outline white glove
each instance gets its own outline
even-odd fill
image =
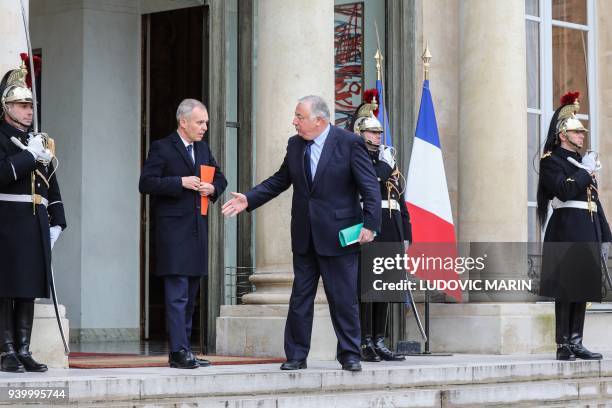
[[[404,242],[404,252],[405,254],[408,250],[410,246],[410,241],[406,240]]]
[[[42,153],[40,153],[37,159],[39,161],[45,162],[49,162],[52,160],[53,156],[53,155],[49,149],[44,149]]]
[[[590,173],[598,172],[602,167],[600,162],[597,157],[597,153],[593,152],[588,152],[583,158],[581,164],[572,157],[567,157],[568,161],[576,166],[585,170]]]
[[[35,159],[39,159],[39,156],[43,155],[45,150],[43,142],[43,139],[41,135],[37,135],[37,136],[30,138],[26,147],[26,151],[27,150],[33,155]]]
[[[598,159],[598,156],[596,152],[589,152],[583,157],[582,162],[583,166],[585,166],[590,173],[596,172],[597,171],[601,169],[601,164]]]
[[[62,231],[62,228],[59,226],[54,226],[50,227],[50,236],[51,248],[53,248],[55,243],[59,237]]]
[[[381,145],[380,144],[379,151],[379,160],[384,162],[388,164],[392,169],[395,167],[395,161],[394,157],[395,153],[395,149],[392,147]]]

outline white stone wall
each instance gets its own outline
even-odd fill
[[[27,52],[27,45],[20,4],[18,0],[0,0],[0,79],[9,69],[13,69],[19,66],[21,60],[19,54],[22,52]],[[29,0],[24,0],[24,6],[28,14],[28,8]]]
[[[610,24],[612,20],[612,3],[605,0],[596,1],[597,18],[595,24],[597,52],[597,83],[595,87],[598,93],[597,108],[598,116],[597,120],[599,133],[598,138],[600,158],[603,165],[599,180],[599,191],[608,220],[610,222],[612,210],[612,140],[609,135],[612,128],[612,73],[610,69],[612,62],[612,28]]]
[[[66,306],[68,316],[73,327],[77,328],[81,327],[82,283],[82,262],[81,258],[83,237],[81,220],[82,178],[83,166],[82,155],[83,135],[82,106],[83,102],[82,85],[82,60],[83,56],[82,33],[82,11],[78,8],[56,10],[43,1],[33,0],[31,4],[32,9],[31,34],[34,47],[41,48],[43,62],[40,100],[42,104],[42,129],[55,139],[57,156],[60,161],[57,174],[67,217],[68,229],[64,231],[54,248],[53,259],[59,300]]]
[[[41,47],[43,58],[42,105],[43,129],[56,139],[61,163],[58,173],[69,225],[56,246],[54,257],[60,299],[65,304],[72,327],[86,336],[137,338],[139,327],[140,260],[139,255],[140,196],[137,189],[140,166],[140,29],[140,17],[137,0],[119,3],[113,1],[81,2],[32,0],[32,35],[34,47]]]
[[[488,0],[462,0],[459,9],[460,36],[459,73],[459,166],[458,170],[459,208],[459,240],[466,242],[500,241],[505,242],[526,242],[528,221],[527,204],[527,158],[526,73],[525,2],[521,0],[509,0],[502,2],[492,2]]]

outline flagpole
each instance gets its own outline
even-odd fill
[[[423,54],[422,57],[424,72],[424,80],[429,80],[429,76],[430,62],[432,58],[432,56],[429,50],[428,43],[426,43],[426,46]]]
[[[424,304],[425,312],[425,331],[426,335],[425,348],[423,354],[431,355],[430,346],[430,331],[429,333],[430,325],[430,294],[428,289],[426,289],[425,294],[425,300]],[[428,43],[426,43],[425,49],[422,57],[424,73],[424,81],[429,81],[429,76],[430,63],[432,56],[429,50]]]
[[[383,68],[382,62],[384,58],[381,52],[381,46],[378,28],[377,24],[375,19],[374,23],[377,42],[377,50],[374,58],[376,61],[377,81],[376,82],[381,84],[381,89],[379,95],[379,109],[383,110],[381,116],[382,120],[381,122],[383,129],[383,134],[384,136],[381,142],[382,145],[387,146],[387,135],[391,133],[390,127],[388,121],[388,115],[386,110],[385,97],[384,93],[386,88],[385,89],[385,85],[384,76],[382,72]],[[391,142],[391,146],[393,145]]]

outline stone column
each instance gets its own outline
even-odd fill
[[[311,94],[317,94],[324,97],[333,111],[334,96],[334,0],[315,0],[307,2],[276,0],[258,1],[256,100],[256,181],[260,182],[275,173],[281,165],[286,149],[288,138],[296,132],[291,123],[298,98]],[[217,321],[217,352],[221,354],[271,356],[283,356],[283,333],[293,277],[290,229],[292,191],[290,189],[256,211],[256,260],[257,272],[251,278],[258,291],[243,297],[244,306],[221,306],[221,316]],[[335,340],[327,305],[316,305],[310,357],[317,359],[333,359],[335,355]],[[317,303],[325,303],[324,296],[318,295]]]
[[[295,107],[299,98],[311,94],[318,94],[325,98],[333,110],[334,92],[334,28],[333,24],[334,4],[333,0],[317,0],[313,2],[289,2],[281,0],[267,0],[258,2],[259,24],[257,28],[258,36],[256,87],[256,178],[258,183],[275,173],[280,166],[286,151],[287,139],[296,132],[292,124]],[[269,304],[288,303],[293,275],[290,229],[291,211],[291,189],[256,211],[256,259],[257,273],[250,279],[257,287],[257,292],[244,296],[243,302],[253,304]]]
[[[527,154],[526,71],[526,56],[524,6],[524,0],[510,0],[502,2],[493,2],[486,0],[463,0],[460,9],[459,136],[459,203],[458,231],[460,240],[464,242],[479,241],[526,242],[528,221],[526,172],[528,164]]]
[[[529,164],[527,156],[526,68],[526,50],[524,4],[523,0],[513,0],[501,3],[482,0],[464,0],[460,5],[459,138],[459,206],[458,229],[460,242],[526,242],[528,227],[527,194],[527,169]],[[510,248],[482,248],[472,245],[474,253],[489,252],[485,273],[473,279],[498,279],[527,277],[527,253],[517,257]],[[486,294],[481,291],[470,293],[470,301],[509,300],[508,296],[516,293],[503,292]]]

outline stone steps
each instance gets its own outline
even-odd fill
[[[405,363],[365,363],[363,373],[351,373],[338,370],[338,364],[326,362],[309,362],[309,369],[296,372],[281,372],[276,365],[218,366],[206,369],[180,370],[161,368],[86,370],[53,370],[42,375],[28,374],[9,375],[5,373],[0,374],[0,387],[9,385],[13,387],[42,386],[50,387],[69,386],[71,406],[108,406],[154,407],[187,406],[248,408],[341,407],[359,408],[410,407],[546,406],[612,406],[612,358],[599,361],[556,362],[548,356],[463,356],[446,357],[412,357]]]

